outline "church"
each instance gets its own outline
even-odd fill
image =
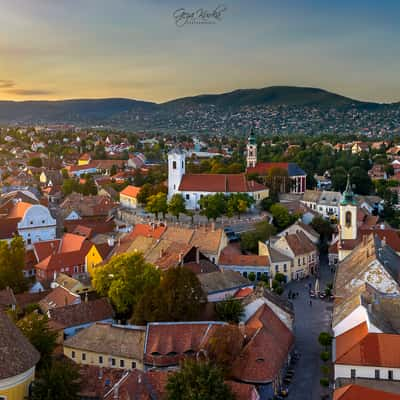
[[[289,190],[291,193],[300,194],[304,194],[306,187],[306,172],[299,167],[296,163],[286,162],[257,162],[257,148],[256,139],[253,131],[252,130],[248,138],[247,149],[247,168],[246,170],[247,174],[257,174],[261,176],[267,176],[270,170],[274,168],[279,168],[287,171],[287,175],[290,181]]]
[[[269,191],[267,187],[257,182],[248,180],[246,174],[186,174],[186,152],[177,148],[169,152],[168,157],[168,200],[176,193],[181,194],[185,200],[187,209],[195,210],[199,208],[198,202],[204,196],[218,193],[222,193],[227,195],[237,193],[246,193],[254,198],[257,203],[269,196]]]

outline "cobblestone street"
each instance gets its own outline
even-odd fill
[[[318,337],[321,331],[329,331],[330,327],[333,303],[326,300],[316,299],[312,299],[312,305],[310,305],[309,288],[309,283],[314,288],[316,278],[312,277],[299,281],[294,281],[288,285],[285,294],[287,295],[288,290],[299,293],[299,296],[293,302],[295,314],[295,323],[296,349],[300,352],[301,356],[296,366],[293,380],[289,388],[288,400],[320,400],[322,394],[329,392],[321,387],[319,381],[322,376],[321,371],[321,367],[323,363],[320,358],[320,354],[322,350],[318,342]],[[325,289],[327,283],[332,282],[333,276],[327,264],[327,259],[323,257],[321,262],[320,273],[320,286],[321,290]]]

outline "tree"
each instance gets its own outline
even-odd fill
[[[318,338],[318,340],[319,344],[325,348],[325,352],[330,345],[331,345],[332,341],[332,336],[327,332],[321,332]]]
[[[236,359],[240,353],[242,349],[244,341],[244,337],[237,325],[218,325],[215,329],[208,342],[207,351],[209,359],[224,372],[225,377],[229,377],[230,373],[230,369]]]
[[[347,181],[347,172],[345,168],[343,167],[337,167],[331,172],[331,176],[332,186],[335,191],[339,191],[342,192],[345,190]]]
[[[160,271],[151,264],[146,262],[142,254],[138,252],[114,256],[107,264],[102,267],[96,268],[93,279],[93,285],[97,292],[102,296],[107,296],[110,300],[118,313],[125,314],[131,314],[133,309],[140,300],[144,293],[150,292],[153,288],[158,286],[160,281]]]
[[[362,195],[369,195],[373,189],[373,185],[371,179],[368,174],[367,170],[363,169],[359,167],[353,167],[350,171],[350,177],[351,181],[355,187],[355,192]]]
[[[250,251],[257,254],[258,246],[258,241],[264,242],[276,233],[275,227],[270,224],[266,221],[262,221],[255,224],[255,230],[246,232],[241,235],[241,249],[245,251]]]
[[[80,387],[78,366],[77,366],[71,362],[63,360],[52,361],[52,364],[46,367],[46,369],[42,371],[39,378],[35,380],[32,389],[31,400],[79,400],[80,398],[79,394]]]
[[[241,214],[242,214],[247,211],[248,208],[254,203],[254,199],[246,193],[236,193],[229,196],[227,202],[227,209],[228,215],[233,216],[231,215],[237,214],[239,219],[240,219]]]
[[[159,287],[154,287],[152,291],[146,291],[136,309],[133,318],[136,323],[142,322],[159,321],[173,321],[192,320],[197,317],[205,300],[205,296],[200,283],[196,275],[190,269],[180,266],[169,269],[163,273]]]
[[[23,268],[25,264],[25,248],[23,239],[19,236],[15,236],[9,244],[5,241],[0,241],[0,290],[8,287],[12,288],[14,292],[21,293],[27,289],[27,281],[23,274]]]
[[[222,216],[226,211],[226,199],[223,193],[217,193],[214,195],[208,195],[203,197],[199,200],[199,204],[201,209],[200,214],[206,216],[208,220],[212,219],[215,221],[217,218]]]
[[[178,193],[177,193],[173,195],[168,204],[168,212],[179,220],[179,215],[182,213],[186,213],[186,206],[185,201],[182,195]]]
[[[244,313],[244,308],[243,304],[240,300],[230,297],[225,300],[216,303],[215,308],[218,318],[223,321],[231,323],[239,323],[240,320]]]
[[[113,176],[117,174],[118,170],[118,169],[117,165],[113,164],[110,170],[110,176]]]
[[[147,201],[146,210],[147,212],[156,214],[155,215],[157,219],[160,212],[161,213],[162,213],[164,219],[168,210],[167,197],[168,196],[164,193],[158,193],[158,194],[150,196]]]
[[[170,375],[166,386],[167,392],[167,400],[234,400],[234,396],[229,387],[225,384],[223,372],[217,367],[208,362],[197,362],[189,359],[184,361],[179,371]]]
[[[31,343],[39,352],[41,356],[39,364],[39,368],[45,367],[50,363],[52,354],[56,346],[57,332],[50,330],[48,326],[48,317],[41,315],[36,312],[32,312],[17,322],[17,325],[25,336],[26,336]]]
[[[273,221],[275,226],[277,227],[278,231],[282,231],[283,230],[291,224],[294,220],[287,209],[283,205],[279,204],[275,204],[271,206],[270,211],[274,218]]]
[[[37,168],[41,168],[43,166],[42,159],[39,157],[33,157],[28,161],[28,165]]]

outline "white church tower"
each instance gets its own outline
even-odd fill
[[[247,160],[246,158],[247,164],[247,168],[251,168],[256,166],[257,162],[257,148],[256,139],[254,134],[253,129],[252,129],[249,136],[247,146]]]
[[[352,240],[357,239],[357,204],[355,200],[354,194],[351,188],[349,175],[346,188],[342,199],[340,203],[340,240]]]
[[[181,182],[183,175],[185,175],[185,161],[186,157],[185,152],[181,150],[176,148],[168,153],[168,199],[170,199],[174,194],[178,192],[179,186]]]

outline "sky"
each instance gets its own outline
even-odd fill
[[[258,88],[276,85],[288,85],[317,87],[358,99],[383,102],[400,101],[400,0],[246,0],[186,0],[0,0],[0,100],[32,100],[121,97],[160,102],[179,97],[208,93],[218,93],[243,88]],[[213,24],[187,24],[177,27],[174,12],[179,9],[191,13],[201,9],[211,12],[221,6],[225,7],[218,20],[211,16],[207,21]]]

